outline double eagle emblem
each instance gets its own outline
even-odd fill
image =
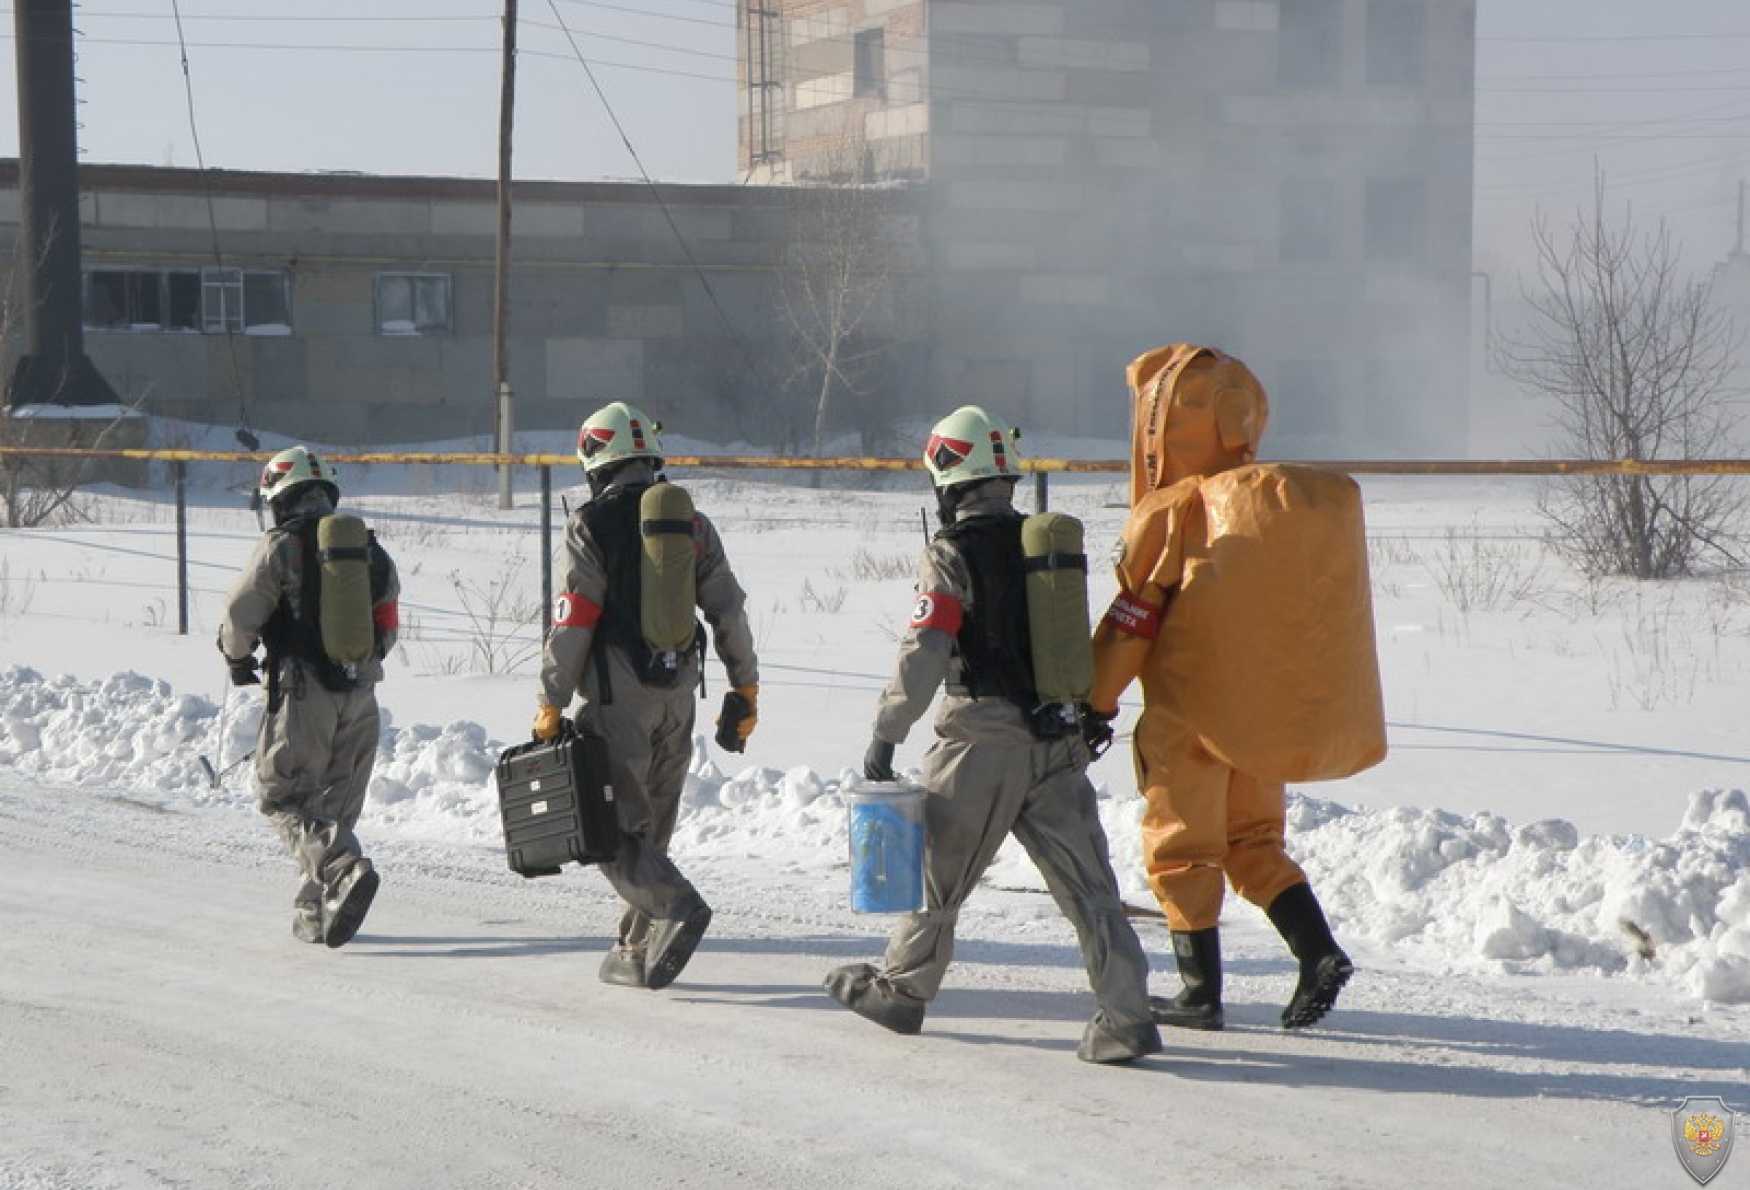
[[[1672,1114],[1672,1136],[1679,1160],[1698,1184],[1705,1185],[1723,1168],[1731,1152],[1734,1138],[1734,1113],[1717,1097],[1692,1097],[1684,1101]]]

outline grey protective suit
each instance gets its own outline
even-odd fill
[[[373,686],[384,677],[380,658],[395,644],[399,582],[391,562],[387,590],[375,603],[378,655],[359,667],[358,688],[340,693],[323,688],[304,663],[291,655],[279,658],[276,677],[280,695],[277,706],[270,705],[260,725],[254,761],[262,814],[268,816],[298,866],[301,882],[293,902],[299,916],[313,916],[324,893],[333,890],[361,858],[361,846],[353,831],[363,806],[378,744],[379,714]],[[246,659],[260,645],[262,630],[284,598],[296,611],[302,594],[303,555],[297,538],[282,525],[266,532],[228,592],[217,643],[227,659]],[[287,517],[319,517],[334,511],[325,493],[314,484],[295,496]]]
[[[626,650],[598,638],[596,627],[609,587],[603,552],[588,530],[583,506],[570,516],[564,547],[565,578],[554,626],[545,643],[541,680],[541,700],[560,709],[569,705],[574,692],[583,699],[575,720],[605,737],[623,840],[617,858],[599,866],[627,907],[620,924],[619,943],[636,950],[644,948],[651,920],[679,917],[699,898],[693,886],[667,856],[688,769],[702,672],[696,654],[682,656],[673,686],[646,685]],[[732,688],[758,685],[758,667],[742,589],[733,574],[717,530],[703,513],[694,512],[695,595]],[[648,463],[635,461],[625,464],[605,492],[650,485],[657,478]]]
[[[928,546],[918,569],[919,610],[901,641],[896,673],[880,699],[873,735],[898,745],[928,709],[939,686],[947,687],[935,724],[937,738],[923,759],[927,848],[926,910],[904,916],[892,930],[882,967],[867,974],[877,994],[925,1003],[936,996],[952,956],[957,915],[1009,833],[1018,839],[1039,868],[1058,907],[1075,928],[1089,981],[1105,1019],[1118,1028],[1148,1027],[1147,959],[1122,905],[1092,787],[1084,773],[1090,757],[1079,734],[1048,742],[1035,738],[1017,704],[999,696],[970,697],[951,633],[925,621],[932,602],[972,609],[973,591],[966,559],[952,543],[938,538]],[[1012,504],[1004,484],[991,484],[959,507],[958,520],[1009,513]]]

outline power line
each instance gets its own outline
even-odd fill
[[[684,256],[725,329],[740,352],[750,375],[757,380],[761,375],[749,346],[723,307],[708,277],[698,262],[661,191],[650,175],[590,65],[573,38],[554,0],[547,0],[555,18],[571,44],[576,58],[601,104],[663,216]]]
[[[1731,33],[1706,32],[1686,34],[1573,35],[1575,34],[1482,36],[1476,38],[1477,43],[1528,44],[1556,42],[1562,44],[1585,43],[1611,43],[1641,46],[1651,43],[1673,41],[1716,41],[1750,39],[1750,33]]]
[[[214,202],[198,129],[191,70],[183,37],[178,0],[170,0],[175,17],[189,126],[207,212],[216,270],[224,268]],[[221,310],[239,412],[238,440],[252,450],[259,442],[249,429],[240,362],[228,310]]]

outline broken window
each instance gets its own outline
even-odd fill
[[[451,276],[446,273],[379,273],[375,279],[376,326],[379,333],[385,335],[426,335],[447,333],[452,330],[451,299]]]
[[[175,300],[179,293],[177,282],[188,283],[199,276],[195,272],[134,269],[98,269],[86,272],[84,279],[84,325],[91,328],[145,331],[196,329],[193,312]]]
[[[84,324],[90,328],[144,331],[203,331],[209,333],[244,331],[260,334],[289,333],[289,283],[285,272],[213,268],[205,269],[93,269],[84,275]]]

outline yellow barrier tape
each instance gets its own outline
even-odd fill
[[[1750,459],[1679,460],[1304,460],[1307,464],[1353,474],[1406,475],[1592,475],[1750,474]],[[923,469],[921,460],[859,457],[668,456],[666,465],[699,469],[774,470],[910,471]],[[322,457],[330,462],[354,464],[577,467],[575,455],[411,452],[323,452]],[[264,462],[272,453],[131,448],[106,449],[0,446],[0,458],[11,455],[180,462]],[[1034,459],[1017,460],[1021,471],[1029,473],[1129,473],[1128,460]]]

